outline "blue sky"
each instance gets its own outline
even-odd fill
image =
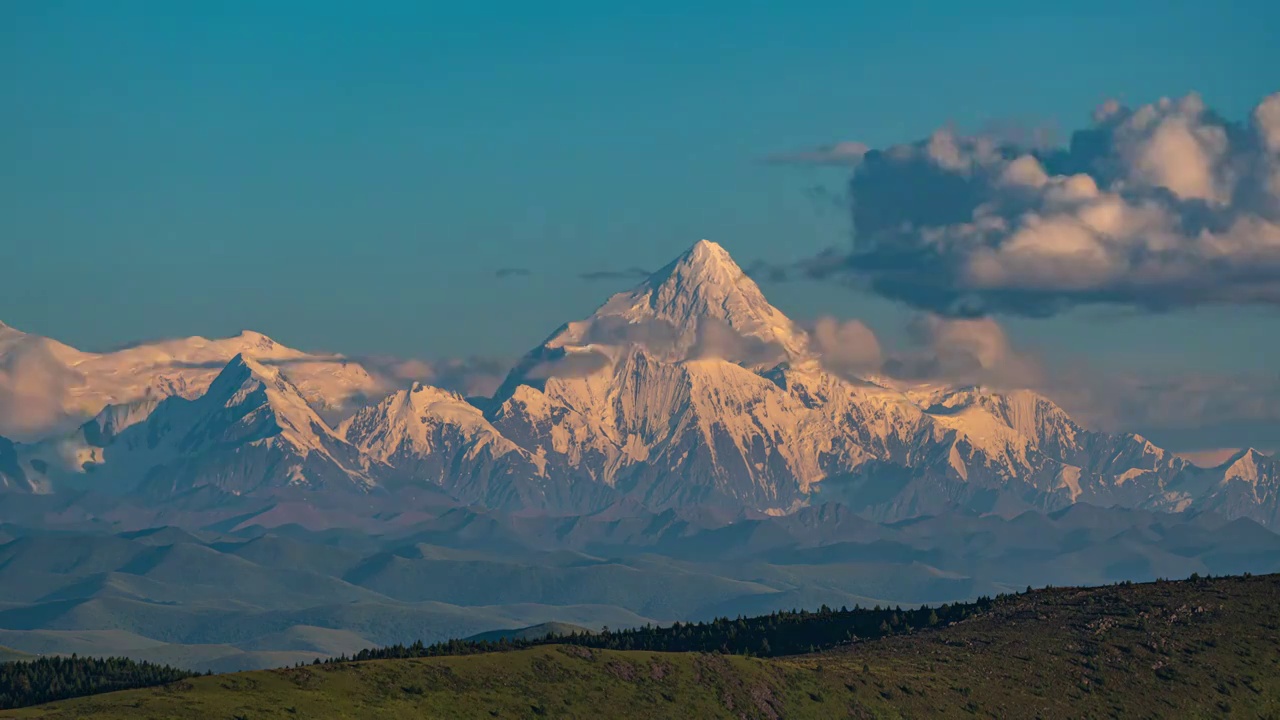
[[[12,1],[0,7],[0,320],[89,349],[150,337],[259,330],[297,347],[432,357],[522,352],[565,320],[582,316],[623,283],[582,282],[576,273],[602,268],[658,267],[703,236],[719,241],[740,260],[793,260],[848,241],[844,215],[815,205],[803,191],[817,184],[840,188],[847,174],[832,168],[766,166],[762,156],[848,139],[879,146],[914,140],[947,123],[974,130],[993,120],[1055,127],[1064,138],[1110,96],[1136,104],[1194,90],[1226,117],[1242,118],[1262,96],[1280,89],[1280,10],[1271,2],[884,3],[668,2],[433,3],[233,2],[221,3]],[[1258,370],[1277,348],[1274,311],[1227,308],[1150,317],[1081,311],[1050,320],[1008,320],[1019,342],[1133,364]],[[860,317],[891,336],[909,314],[891,302],[841,288],[795,283],[765,289],[791,315]],[[529,267],[533,275],[498,280],[495,269]]]

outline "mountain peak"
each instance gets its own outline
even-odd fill
[[[723,246],[709,240],[703,239],[694,244],[691,248],[648,278],[641,286],[657,289],[668,287],[672,290],[671,295],[681,292],[695,292],[705,286],[717,287],[726,291],[733,289],[763,297],[754,282],[749,279]],[[750,285],[743,285],[744,280]]]
[[[1269,459],[1266,454],[1252,447],[1240,448],[1235,452],[1226,460],[1224,464],[1229,466],[1242,460],[1255,461]]]
[[[623,348],[637,348],[660,362],[718,359],[755,370],[769,369],[785,361],[794,362],[811,358],[807,334],[766,300],[759,287],[718,243],[703,239],[633,288],[613,295],[589,317],[563,325],[515,366],[492,398],[496,408],[524,384],[539,387],[551,376],[588,376],[618,363]]]
[[[300,394],[296,389],[282,379],[277,368],[267,365],[240,352],[228,362],[211,383],[207,395],[224,398],[234,396],[259,385],[265,388]]]
[[[240,342],[242,346],[255,350],[268,351],[275,349],[276,345],[275,341],[263,334],[258,332],[246,329],[241,331],[236,337]]]
[[[722,245],[707,239],[702,239],[697,242],[678,258],[669,265],[674,266],[683,265],[693,268],[697,268],[705,272],[722,272],[730,273],[734,277],[742,273],[741,269]]]
[[[591,338],[590,325],[602,320],[615,324],[621,321],[634,330],[637,326],[656,325],[674,335],[674,350],[677,355],[686,354],[699,343],[709,326],[723,327],[742,337],[778,346],[791,358],[807,357],[808,340],[804,332],[766,300],[758,285],[745,273],[721,245],[704,239],[631,290],[614,295],[584,324],[570,323],[559,345],[578,344]]]
[[[309,449],[323,448],[325,440],[333,433],[332,428],[310,407],[302,393],[277,366],[264,363],[238,353],[214,379],[207,392],[196,401],[204,406],[232,409],[261,418],[269,418],[282,436],[305,453]]]
[[[223,373],[252,374],[267,379],[274,378],[278,371],[265,365],[259,361],[242,353],[238,353],[230,360],[224,368]]]
[[[364,491],[372,482],[359,468],[355,449],[336,436],[332,428],[310,407],[298,388],[276,367],[240,353],[231,358],[214,379],[205,393],[191,400],[171,397],[157,402],[144,421],[126,414],[122,419],[134,421],[105,448],[105,463],[118,481],[146,488],[148,492],[178,492],[207,485],[234,493],[292,486],[318,487],[330,482]]]
[[[1223,470],[1224,479],[1228,480],[1237,479],[1256,484],[1265,472],[1265,468],[1270,465],[1271,458],[1253,448],[1247,448],[1239,451],[1220,466]]]

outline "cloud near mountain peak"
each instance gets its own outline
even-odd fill
[[[1045,149],[944,129],[919,142],[866,152],[858,160],[849,184],[856,241],[847,252],[829,253],[798,266],[809,277],[844,279],[920,309],[951,316],[975,316],[993,312],[1044,317],[1083,304],[1114,304],[1157,312],[1205,304],[1280,304],[1280,92],[1264,98],[1242,123],[1225,120],[1194,94],[1132,108],[1110,101],[1095,111],[1093,127],[1075,132],[1067,148]]]

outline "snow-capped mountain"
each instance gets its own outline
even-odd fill
[[[543,463],[549,475],[602,486],[658,508],[684,504],[733,503],[778,513],[794,508],[824,471],[819,457],[831,432],[809,427],[820,419],[760,372],[787,361],[810,362],[806,334],[769,302],[720,245],[704,240],[632,290],[612,296],[589,318],[563,326],[517,365],[491,403],[487,417],[498,431]]]
[[[1076,424],[1059,406],[1031,391],[995,392],[981,388],[913,388],[876,378],[853,381],[826,372],[803,331],[769,303],[720,246],[704,240],[631,291],[616,294],[585,320],[568,323],[525,357],[508,378],[487,412],[493,427],[535,457],[544,458],[552,476],[605,485],[654,509],[710,503],[781,514],[824,497],[845,502],[874,518],[893,519],[957,508],[1012,513],[1027,509],[1051,510],[1077,502],[1179,510],[1206,500],[1185,501],[1196,468],[1136,435],[1092,432]]]
[[[956,510],[1012,515],[1029,509],[1049,511],[1080,502],[1167,511],[1207,509],[1280,527],[1280,462],[1255,451],[1242,452],[1217,468],[1198,468],[1136,435],[1094,432],[1077,424],[1058,405],[1033,392],[913,385],[874,375],[858,380],[828,372],[806,333],[772,305],[719,245],[705,240],[631,290],[613,295],[589,317],[563,326],[517,363],[492,399],[475,403],[457,394],[417,383],[353,414],[334,429],[314,408],[338,406],[352,389],[370,387],[358,370],[316,379],[313,355],[301,358],[258,335],[254,351],[277,354],[281,361],[261,361],[239,354],[201,391],[160,389],[108,407],[70,434],[30,445],[0,443],[0,489],[47,493],[66,486],[142,492],[158,500],[204,486],[242,495],[285,489],[316,491],[440,491],[465,504],[568,515],[633,508],[656,512],[697,508],[717,514],[785,514],[835,501],[870,519],[892,520]],[[26,342],[65,359],[68,352],[41,340]],[[125,373],[142,381],[146,371]]]
[[[84,479],[96,489],[163,497],[207,486],[235,495],[288,486],[364,491],[374,485],[361,468],[359,453],[334,432],[309,404],[301,391],[277,368],[237,354],[222,370],[203,395],[191,400],[174,395],[158,403],[145,419],[126,428],[103,447],[101,465]]]
[[[1239,452],[1217,467],[1206,469],[1193,468],[1179,477],[1166,491],[1169,505],[1190,507],[1214,511],[1229,517],[1247,517],[1272,528],[1280,528],[1280,458],[1264,454],[1251,447]]]
[[[1274,527],[1280,526],[1280,461],[1252,449],[1240,452],[1216,468],[1200,468],[1135,434],[1095,432],[1077,425],[1063,410],[1044,397],[1028,391],[998,393],[965,387],[935,396],[926,411],[939,422],[950,427],[972,447],[983,447],[987,458],[1001,458],[1005,492],[1026,483],[1049,495],[1045,510],[1076,502],[1171,512],[1191,510],[1219,512],[1229,517],[1246,517]]]
[[[106,353],[84,352],[49,338],[25,333],[0,323],[0,434],[14,439],[32,441],[69,432],[108,405],[126,405],[151,397],[179,396],[193,399],[205,391],[224,365],[238,354],[287,369],[297,386],[319,412],[329,416],[346,414],[371,398],[378,398],[390,388],[356,362],[339,355],[310,354],[281,345],[263,334],[247,331],[224,340],[193,337],[145,343]]]
[[[734,344],[735,340],[755,341],[765,348],[772,346],[781,351],[779,359],[808,357],[807,334],[767,301],[756,283],[737,265],[723,247],[708,240],[700,240],[692,248],[630,291],[615,294],[587,320],[569,324],[546,341],[543,346],[554,348],[633,341],[644,345],[653,353],[667,360],[740,352],[745,348]],[[750,364],[763,365],[764,358],[750,357]]]
[[[704,240],[631,291],[616,294],[585,320],[568,323],[526,356],[510,375],[487,412],[493,427],[531,455],[545,460],[550,475],[609,487],[654,509],[699,504],[725,504],[779,515],[799,508],[817,494],[844,501],[875,517],[894,518],[961,507],[984,510],[1052,509],[1082,499],[1111,500],[1116,483],[1142,476],[1165,477],[1181,469],[1171,455],[1148,456],[1146,441],[1130,436],[1106,436],[1081,429],[1056,405],[1030,391],[1001,395],[974,388],[923,393],[883,383],[850,381],[826,372],[803,331],[770,304],[719,245]]]
[[[508,507],[546,507],[555,505],[557,490],[570,488],[553,486],[545,471],[545,463],[504,437],[491,425],[480,410],[458,394],[415,382],[410,388],[391,395],[378,404],[361,410],[340,425],[337,433],[359,450],[369,471],[378,474],[383,485],[395,489],[425,484],[439,486],[461,501]]]
[[[104,451],[125,430],[144,421],[165,398],[157,394],[149,394],[138,400],[124,404],[106,406],[95,416],[71,432],[33,443],[15,445],[14,450],[17,466],[26,479],[27,489],[33,492],[44,493],[52,492],[56,485],[67,482],[75,484],[73,480],[105,462]]]

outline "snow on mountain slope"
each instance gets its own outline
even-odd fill
[[[1094,432],[1077,425],[1057,404],[1029,390],[998,392],[968,386],[916,397],[927,402],[926,412],[940,424],[952,429],[972,447],[981,448],[988,457],[998,460],[1001,472],[1043,492],[1066,494],[1067,501],[1137,506],[1165,493],[1164,488],[1190,465],[1137,435]]]
[[[449,450],[439,434],[442,429],[456,431],[476,452],[491,446],[496,457],[511,452],[519,453],[519,448],[496,432],[478,409],[459,394],[415,382],[409,389],[392,394],[376,405],[362,409],[339,426],[338,433],[361,449],[370,458],[384,462],[405,450],[420,454],[430,454]]]
[[[990,443],[993,450],[1003,452],[1010,446],[1019,446],[1020,451],[1029,448],[1046,450],[1059,457],[1075,452],[1079,446],[1077,439],[1083,431],[1058,406],[1042,396],[1028,390],[1018,390],[1002,393],[993,393],[977,387],[968,387],[944,392],[926,409],[931,415],[960,430],[979,444]],[[951,418],[966,418],[970,421],[956,420]]]
[[[452,392],[416,384],[352,415],[335,430],[314,410],[318,400],[358,397],[377,385],[358,365],[306,355],[248,333],[224,342],[193,339],[112,353],[110,362],[42,338],[0,329],[0,402],[14,397],[14,378],[44,378],[21,391],[38,396],[52,385],[55,404],[112,390],[133,399],[107,407],[71,433],[30,445],[0,442],[0,489],[45,493],[62,486],[141,491],[160,500],[206,486],[230,493],[275,493],[284,488],[386,490],[408,500],[419,490],[440,491],[463,503],[562,515],[640,508],[647,512],[700,510],[726,516],[778,515],[833,501],[875,520],[897,520],[955,510],[1011,516],[1029,509],[1052,511],[1079,502],[1166,511],[1210,509],[1280,527],[1280,471],[1276,459],[1248,450],[1213,468],[1198,468],[1135,435],[1094,432],[1075,423],[1059,406],[1034,392],[913,384],[877,376],[849,380],[824,370],[805,333],[769,303],[720,246],[704,240],[632,290],[615,295],[585,320],[565,324],[518,363],[492,399],[475,404]],[[208,357],[249,345],[215,376]]]
[[[916,461],[915,450],[932,436],[933,428],[927,415],[905,395],[893,389],[868,381],[847,380],[823,371],[815,362],[783,365],[765,374],[805,406],[820,414],[838,431],[839,451],[848,457],[850,467],[873,458],[906,464]]]
[[[50,339],[26,334],[0,323],[0,434],[21,440],[37,436],[65,422],[69,414],[77,412],[89,417],[102,406],[86,411],[82,402],[78,408],[73,392],[83,381],[71,366],[79,357],[78,351]]]
[[[814,468],[814,453],[805,451],[815,440],[797,433],[804,420],[792,412],[804,410],[768,381],[732,363],[714,359],[668,363],[652,357],[644,348],[632,347],[603,369],[586,376],[550,378],[539,388],[521,384],[490,416],[496,428],[545,464],[547,475],[577,484],[592,484],[641,498],[644,503],[656,507],[732,499],[749,506],[782,510],[794,504],[801,486],[821,475]]]
[[[17,439],[33,440],[68,432],[109,405],[125,405],[152,396],[196,397],[205,390],[225,364],[236,355],[254,358],[264,363],[283,367],[311,404],[324,414],[337,415],[353,409],[365,399],[378,396],[386,390],[385,384],[356,363],[342,356],[309,354],[282,345],[259,333],[246,331],[235,337],[220,339],[194,337],[145,343],[106,353],[83,352],[49,338],[28,334],[0,324],[0,433]]]
[[[531,455],[545,460],[550,476],[607,486],[656,508],[709,503],[733,504],[771,513],[785,513],[802,505],[815,487],[831,474],[849,475],[868,462],[907,465],[923,459],[936,462],[941,440],[951,431],[899,391],[869,383],[851,383],[823,371],[810,352],[806,335],[767,301],[718,245],[704,241],[631,291],[614,296],[587,320],[567,324],[514,368],[488,412],[493,426]],[[992,465],[988,447],[966,450],[964,462]],[[710,348],[703,330],[709,326],[730,332]],[[769,362],[758,352],[740,352],[753,344],[778,350]],[[652,331],[655,320],[664,324],[665,334]]]
[[[1250,448],[1239,452],[1217,467],[1208,469],[1192,468],[1180,476],[1170,489],[1175,499],[1187,502],[1197,509],[1211,510],[1232,518],[1246,517],[1273,528],[1280,527],[1280,460]]]
[[[149,394],[143,398],[127,404],[108,406],[72,432],[35,442],[16,446],[17,461],[36,492],[51,492],[61,481],[73,480],[104,462],[104,450],[120,434],[130,427],[144,421],[165,398],[155,394]]]
[[[1237,453],[1222,464],[1223,478],[1225,482],[1236,481],[1256,486],[1265,479],[1266,475],[1274,471],[1276,463],[1274,459],[1252,448],[1248,448]]]
[[[932,396],[928,413],[986,451],[987,457],[1006,457],[1013,482],[1006,485],[1006,492],[1022,483],[1049,494],[1046,510],[1072,502],[1136,508],[1166,512],[1215,511],[1232,518],[1246,517],[1272,527],[1280,526],[1280,462],[1254,450],[1241,451],[1216,468],[1200,468],[1135,434],[1094,432],[1078,425],[1051,401],[1027,390],[1002,393],[975,388],[960,388]],[[1023,456],[1026,462],[1012,462]]]
[[[761,291],[720,245],[705,239],[631,290],[613,295],[593,315],[582,321],[568,323],[544,342],[544,349],[583,348],[599,345],[642,344],[659,360],[679,360],[695,355],[723,355],[727,350],[740,352],[751,365],[775,364],[782,359],[806,357],[809,353],[807,334],[766,300]],[[732,342],[741,346],[736,348],[722,347]]]
[[[1063,467],[1040,454],[1012,428],[978,407],[937,408],[928,394],[908,393],[879,377],[876,382],[847,380],[803,367],[778,373],[779,381],[829,419],[830,424],[839,429],[839,463],[828,464],[829,475],[815,487],[818,494],[810,503],[837,501],[854,508],[866,516],[888,521],[959,508],[1007,513],[1033,508],[1047,508],[1070,502],[1070,472],[1061,478]]]
[[[436,485],[464,502],[513,507],[544,506],[555,504],[545,496],[550,483],[545,473],[545,463],[501,435],[477,408],[455,393],[416,383],[410,388],[393,394],[376,405],[360,410],[340,426],[337,433],[362,453],[366,467],[389,488],[411,487],[425,483]]]
[[[208,485],[233,494],[286,486],[366,491],[375,483],[361,470],[357,451],[336,435],[307,402],[298,388],[277,368],[237,354],[222,370],[204,394],[192,400],[173,395],[159,403],[144,421],[130,426],[104,448],[102,468],[86,478],[96,489],[126,491],[137,489],[147,496],[165,496]]]
[[[759,289],[720,246],[705,239],[632,290],[614,295],[586,320],[566,324],[520,362],[497,393],[487,413],[492,426],[545,465],[547,474],[641,498],[655,508],[713,501],[784,512],[798,506],[810,485],[825,476],[819,457],[837,431],[758,371],[788,360],[809,358],[807,334],[765,300]]]
[[[795,324],[766,302],[755,285],[739,283],[740,271],[720,246],[704,241],[633,290],[615,295],[588,319],[566,324],[513,370],[488,412],[493,427],[534,456],[545,459],[550,475],[609,487],[654,509],[712,502],[780,514],[810,502],[813,492],[848,503],[879,519],[894,519],[956,507],[1010,513],[1031,509],[1053,510],[1080,501],[1157,509],[1186,507],[1202,494],[1177,491],[1188,486],[1187,464],[1136,435],[1097,433],[1077,425],[1059,406],[1031,391],[994,392],[983,388],[905,386],[885,378],[846,381],[822,370]],[[709,352],[699,327],[727,328],[734,336],[720,344],[730,352]],[[779,350],[773,356],[741,351],[751,343]]]
[[[665,366],[637,352],[626,372],[616,379],[612,424],[624,439],[632,462],[617,471],[614,482],[655,509],[719,501],[773,513],[788,512],[801,505],[811,485],[826,476],[821,454],[832,446],[835,429],[771,381],[739,365],[715,358],[703,358]]]

